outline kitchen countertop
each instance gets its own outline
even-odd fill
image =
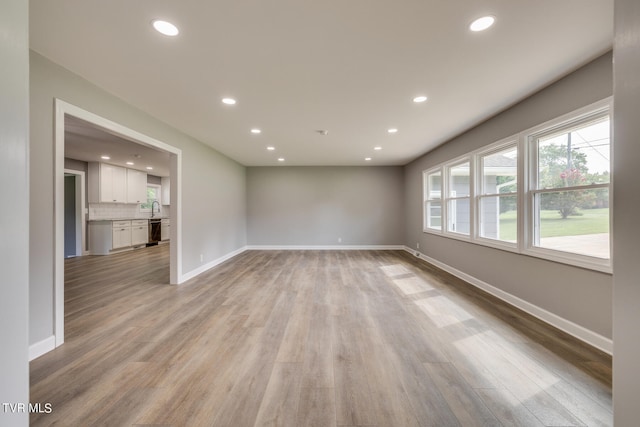
[[[170,217],[162,216],[163,217],[145,218],[139,218],[141,217],[135,218],[109,218],[91,219],[86,220],[89,222],[110,221],[128,221],[139,220],[160,219],[170,219]]]

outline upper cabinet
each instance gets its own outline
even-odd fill
[[[147,173],[128,169],[103,163],[90,162],[88,173],[88,195],[89,203],[141,203],[146,202]]]
[[[170,177],[162,177],[161,180],[161,186],[162,190],[161,200],[163,205],[170,205],[170,192],[171,194],[170,187]]]
[[[147,202],[147,174],[143,172],[131,169],[126,169],[127,175],[127,203],[139,204]]]
[[[89,162],[89,169],[88,183],[89,189],[88,193],[89,203],[126,203],[127,197],[127,176],[125,168],[102,163]]]

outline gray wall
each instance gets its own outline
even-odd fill
[[[247,171],[247,219],[248,241],[249,245],[299,245],[303,246],[332,245],[401,245],[403,241],[404,204],[403,193],[403,169],[399,167],[249,167]]]
[[[204,264],[222,257],[246,245],[245,202],[245,168],[212,149],[109,94],[87,81],[48,60],[35,52],[31,52],[30,60],[31,72],[31,180],[30,303],[30,344],[36,343],[53,335],[53,270],[54,262],[53,173],[54,143],[53,138],[54,98],[58,98],[103,117],[181,149],[183,154],[182,195],[183,250],[182,273],[187,273]]]
[[[82,171],[86,173],[88,173],[88,164],[87,162],[69,158],[64,157],[64,165],[65,169],[68,169],[78,171]]]
[[[610,53],[601,57],[518,104],[423,156],[405,167],[406,215],[406,245],[414,249],[419,241],[421,251],[426,255],[455,268],[513,295],[608,338],[612,336],[612,276],[600,273],[478,245],[425,233],[422,229],[423,220],[422,171],[438,164],[469,152],[612,95],[612,57]]]
[[[615,137],[614,154],[614,204],[613,208],[614,232],[613,238],[614,262],[614,376],[613,380],[614,406],[614,419],[616,427],[637,425],[640,418],[640,406],[637,401],[640,394],[640,310],[640,228],[637,223],[640,210],[640,189],[638,178],[638,167],[640,159],[640,4],[637,0],[615,0],[614,86],[614,133]]]
[[[147,183],[150,184],[161,185],[161,177],[148,174],[147,175]]]
[[[84,192],[85,208],[89,208],[88,195],[88,185],[86,181],[88,176],[88,162],[78,160],[64,157],[64,168],[67,169],[77,171],[81,171],[85,172],[85,187],[84,185],[85,190]]]
[[[3,237],[0,241],[0,269],[2,276],[0,303],[0,342],[2,346],[0,353],[0,403],[27,403],[29,398],[28,337],[28,274],[29,256],[28,249],[29,223],[28,150],[29,100],[28,19],[28,2],[20,0],[3,0],[0,4],[0,55],[2,61],[0,68],[0,183],[0,197],[4,205],[0,212],[0,221]],[[28,414],[11,414],[0,410],[0,426],[28,426]]]

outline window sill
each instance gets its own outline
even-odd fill
[[[547,260],[559,263],[609,274],[612,274],[612,267],[611,260],[566,252],[542,248],[534,247],[526,249],[521,252],[522,254]]]
[[[536,247],[527,249],[519,250],[517,245],[505,242],[496,241],[484,238],[478,238],[472,239],[468,236],[442,232],[438,230],[424,229],[424,233],[457,240],[469,243],[522,255],[543,259],[554,262],[571,266],[600,272],[608,274],[612,274],[612,265],[610,259],[605,259],[583,255],[579,255],[571,253]]]

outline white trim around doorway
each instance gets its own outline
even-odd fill
[[[109,132],[139,144],[148,146],[168,152],[171,156],[171,177],[172,199],[170,215],[172,219],[170,257],[170,284],[178,284],[183,282],[182,271],[182,211],[181,207],[182,155],[182,150],[76,106],[56,98],[55,103],[54,138],[54,151],[55,155],[54,168],[54,299],[54,326],[55,348],[64,343],[64,203],[60,202],[60,197],[64,197],[64,149],[65,115],[69,115],[94,124],[103,128]],[[39,353],[47,352],[40,349]]]

